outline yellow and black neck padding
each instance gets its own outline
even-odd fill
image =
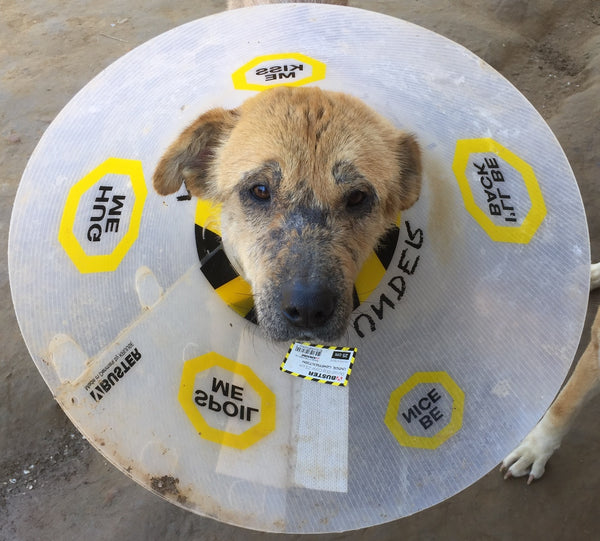
[[[253,323],[257,323],[253,297],[250,285],[238,274],[227,257],[223,248],[220,229],[220,205],[214,205],[208,201],[200,199],[197,204],[195,218],[195,232],[196,246],[202,272],[212,286],[225,303],[240,315]],[[400,214],[397,221],[384,235],[365,263],[356,281],[353,291],[353,309],[358,308],[369,296],[375,289],[383,277],[392,260],[398,242],[400,231]]]

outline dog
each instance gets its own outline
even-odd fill
[[[539,479],[544,473],[547,461],[558,448],[576,416],[584,404],[600,390],[600,308],[592,325],[590,342],[578,362],[572,375],[549,409],[539,422],[514,451],[509,454],[503,461],[500,469],[506,479],[528,475],[527,483],[531,484],[535,479]],[[600,262],[591,266],[591,290],[600,287]]]
[[[152,178],[156,193],[167,195],[178,191],[184,182],[189,194],[222,205],[220,225],[224,250],[235,269],[251,285],[258,323],[267,337],[275,341],[294,340],[329,342],[338,338],[346,331],[353,305],[353,286],[362,265],[401,211],[410,208],[419,198],[421,182],[421,153],[415,137],[399,130],[357,98],[312,87],[280,87],[267,90],[249,99],[235,110],[214,109],[202,115],[178,137],[162,157]],[[229,9],[271,2],[228,1]],[[347,4],[344,0],[324,3]]]
[[[268,337],[274,340],[307,340],[328,342],[344,334],[352,307],[352,288],[363,262],[401,211],[410,208],[419,198],[421,182],[421,152],[414,136],[397,129],[355,97],[312,87],[280,87],[262,92],[232,111],[219,108],[204,113],[177,138],[160,160],[153,177],[154,189],[163,196],[177,192],[183,183],[191,195],[222,204],[221,225],[224,249],[235,269],[251,284],[259,323]],[[543,476],[546,462],[559,446],[579,408],[600,388],[600,310],[593,325],[591,341],[570,379],[544,417],[516,449],[503,460],[501,468],[507,478],[528,475],[528,483]],[[229,8],[276,2],[229,0]],[[600,263],[592,266],[592,289],[600,286]]]
[[[153,176],[154,189],[162,196],[177,192],[183,183],[191,195],[222,205],[220,225],[224,250],[235,269],[251,285],[259,325],[267,337],[275,341],[292,340],[332,342],[346,331],[353,305],[353,286],[362,265],[400,213],[413,205],[419,197],[421,184],[421,151],[414,136],[398,129],[360,100],[344,93],[325,91],[316,87],[291,87],[281,86],[263,91],[233,110],[217,108],[204,113],[182,133],[161,158]]]

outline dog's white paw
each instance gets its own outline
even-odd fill
[[[560,445],[561,441],[561,436],[556,429],[548,425],[546,419],[542,419],[534,429],[530,432],[516,449],[515,449],[503,460],[500,471],[504,473],[504,478],[521,477],[529,474],[527,483],[530,484],[533,480],[538,479],[543,475],[547,461]]]

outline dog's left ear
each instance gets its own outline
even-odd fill
[[[421,153],[419,145],[415,137],[411,134],[401,133],[396,147],[397,161],[399,168],[399,190],[398,199],[396,202],[396,213],[400,210],[405,210],[411,207],[418,199],[420,194],[421,186],[422,167],[421,162]]]
[[[397,158],[400,169],[400,202],[399,210],[405,210],[413,206],[417,201],[421,192],[421,149],[414,136],[406,133],[402,133],[397,144]]]
[[[178,191],[184,181],[191,195],[203,198],[211,198],[214,194],[216,185],[215,178],[215,157],[218,149],[227,139],[236,123],[239,116],[237,110],[229,110],[218,108],[209,111],[201,116],[182,133],[178,138],[167,150],[161,159],[154,173],[153,180],[153,187],[159,195],[167,195]]]

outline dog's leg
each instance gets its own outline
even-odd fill
[[[600,263],[596,263],[591,265],[591,288],[592,290],[596,288],[600,287]]]
[[[514,451],[507,456],[502,463],[501,471],[505,473],[505,478],[525,476],[529,472],[528,484],[542,476],[544,472],[546,463],[555,450],[559,448],[562,439],[567,432],[573,420],[580,409],[600,388],[600,361],[599,352],[600,330],[600,308],[592,326],[590,343],[580,359],[570,379],[548,411],[537,425]]]

